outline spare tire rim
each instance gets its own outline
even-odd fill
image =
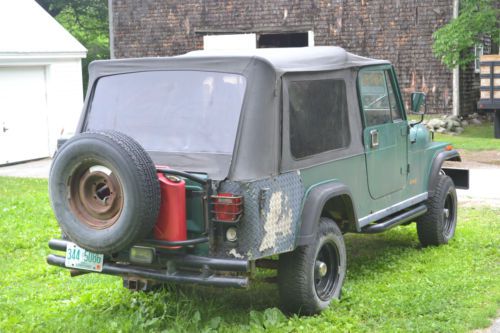
[[[121,214],[124,203],[122,186],[115,172],[103,165],[89,165],[87,164],[78,166],[69,181],[69,205],[72,212],[82,223],[94,229],[105,229],[111,227],[118,219]]]

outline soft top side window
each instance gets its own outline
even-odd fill
[[[350,140],[350,136],[348,116],[348,109],[345,80],[339,79],[322,79],[320,80],[306,80],[292,81],[288,84],[289,106],[289,124],[291,153],[294,158],[298,159],[328,151],[348,147]]]

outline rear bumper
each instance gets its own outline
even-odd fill
[[[181,254],[178,254],[167,257],[167,269],[160,269],[134,265],[110,262],[104,261],[101,273],[82,270],[78,272],[103,274],[120,276],[126,278],[131,277],[152,280],[160,282],[185,283],[225,287],[246,288],[249,284],[249,279],[245,276],[239,276],[221,275],[220,272],[235,272],[243,274],[250,271],[250,261],[233,259],[222,259]],[[65,256],[50,254],[47,258],[48,264],[68,269],[74,269],[65,266]],[[66,251],[66,241],[57,239],[49,240],[49,248],[58,251]],[[190,270],[181,270],[180,267],[192,269]]]

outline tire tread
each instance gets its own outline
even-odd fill
[[[142,202],[141,213],[141,223],[135,223],[136,231],[129,234],[135,236],[130,239],[123,239],[123,246],[128,245],[145,237],[150,233],[156,223],[161,201],[160,187],[156,173],[156,167],[148,154],[136,140],[120,132],[111,130],[105,130],[101,131],[91,131],[86,133],[103,136],[118,145],[127,155],[134,167],[135,176],[140,179],[142,186],[142,193],[145,199]]]
[[[149,155],[136,140],[123,133],[112,130],[100,130],[84,132],[68,140],[59,150],[56,154],[50,171],[49,188],[53,208],[62,230],[71,240],[88,250],[100,253],[115,253],[133,244],[149,235],[156,224],[161,202],[161,193],[155,165]],[[68,216],[60,210],[68,210],[67,206],[63,203],[66,199],[61,194],[58,188],[64,187],[66,180],[59,179],[61,170],[69,170],[64,155],[68,156],[69,150],[72,146],[89,139],[95,140],[104,144],[118,154],[126,162],[126,166],[121,165],[122,170],[126,170],[127,174],[134,179],[134,193],[136,198],[133,202],[134,210],[130,212],[132,217],[126,219],[134,223],[127,223],[127,232],[122,232],[112,240],[108,237],[108,241],[99,241],[97,237],[89,242],[90,236],[80,237],[78,231],[71,229],[70,223],[66,223]],[[54,202],[60,203],[54,205]],[[113,161],[108,160],[111,164]]]
[[[297,247],[294,251],[286,253],[280,255],[279,259],[278,278],[278,285],[281,303],[284,310],[291,313],[297,313],[310,315],[318,313],[324,309],[325,304],[319,304],[317,296],[311,294],[311,282],[308,278],[310,273],[310,262],[315,259],[315,249],[317,245],[316,242],[309,245]],[[319,222],[318,233],[318,238],[329,233],[335,234],[341,241],[344,247],[342,232],[334,221],[326,217],[322,217]],[[342,288],[343,277],[338,287]],[[338,293],[338,299],[340,296],[340,290]]]
[[[443,207],[442,197],[446,195],[450,188],[454,188],[454,184],[450,177],[444,175],[440,175],[432,196],[427,201],[427,206],[428,210],[427,213],[420,217],[417,221],[417,231],[419,240],[423,246],[447,244],[448,240],[442,231],[443,225],[442,217],[443,211]]]

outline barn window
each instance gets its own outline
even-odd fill
[[[246,50],[258,48],[277,48],[314,46],[314,31],[306,31],[304,32],[276,32],[244,33],[245,34],[237,33],[217,34],[213,32],[204,36],[203,37],[204,50],[227,50],[229,49]]]
[[[261,33],[258,38],[257,45],[258,48],[287,47],[295,47],[314,46],[314,35],[312,31],[307,32],[298,32],[276,33]]]
[[[308,33],[273,33],[271,34],[263,34],[259,36],[258,43],[258,48],[283,47],[301,47],[308,46]]]

